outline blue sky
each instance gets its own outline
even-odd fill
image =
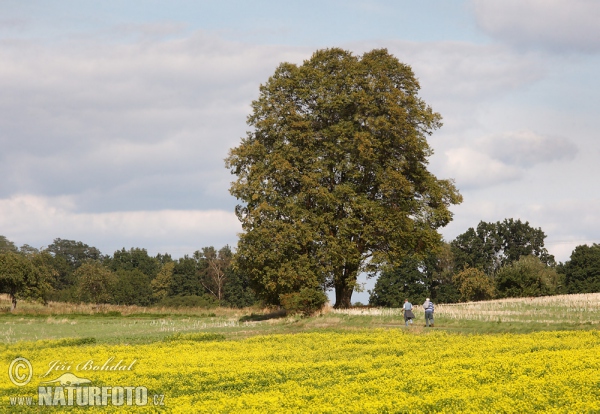
[[[235,245],[240,227],[232,211],[237,201],[227,193],[232,177],[223,165],[228,149],[237,145],[247,129],[245,121],[260,86],[283,60],[299,64],[319,48],[339,46],[357,54],[382,46],[413,68],[420,81],[422,98],[444,117],[444,126],[429,139],[434,151],[429,168],[440,178],[454,178],[464,197],[452,223],[440,231],[448,241],[483,220],[521,219],[546,232],[546,247],[561,261],[567,260],[575,245],[600,241],[599,157],[600,59],[600,3],[592,0],[301,1],[278,2],[272,1],[5,1],[0,4],[0,217],[0,233],[18,245],[47,246],[55,238],[80,240],[110,255],[119,248],[144,247],[152,254],[168,252],[177,258],[208,245]],[[367,294],[356,294],[352,299],[366,302]]]

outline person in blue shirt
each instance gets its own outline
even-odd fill
[[[425,311],[425,317],[426,325],[424,326],[428,327],[430,326],[433,327],[434,325],[434,305],[432,301],[431,302],[429,298],[426,298],[425,303],[424,301],[423,307]]]
[[[412,311],[412,304],[406,298],[403,307],[404,318],[405,322],[405,326],[409,326],[408,325],[413,323],[414,315]]]

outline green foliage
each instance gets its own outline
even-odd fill
[[[379,277],[371,294],[369,302],[372,306],[402,307],[405,297],[415,303],[423,302],[427,296],[437,303],[451,303],[459,301],[459,294],[452,280],[454,268],[454,262],[452,253],[448,243],[442,242],[423,259],[413,256],[405,259],[400,266],[384,270]]]
[[[224,289],[227,282],[229,273],[228,270],[231,265],[233,253],[228,245],[218,251],[212,246],[203,248],[201,251],[196,251],[194,254],[195,259],[199,262],[200,274],[200,281],[205,290],[219,301],[224,300]]]
[[[228,272],[227,281],[224,288],[224,298],[221,302],[221,306],[226,306],[236,308],[248,307],[254,305],[257,301],[256,296],[250,286],[250,282],[247,276],[234,270],[231,266],[227,271]]]
[[[594,243],[592,246],[584,245],[577,246],[572,253],[569,260],[562,266],[562,271],[565,276],[565,285],[567,293],[583,293],[600,292],[600,244]]]
[[[51,243],[46,250],[50,252],[55,257],[63,257],[72,269],[76,269],[88,260],[94,260],[101,261],[104,257],[97,248],[88,246],[88,245],[78,241],[70,240],[65,240],[58,238]]]
[[[294,314],[299,313],[305,316],[309,316],[322,309],[324,305],[328,302],[328,298],[321,289],[302,288],[299,292],[295,292],[287,294],[282,294],[280,300],[283,307],[289,314]]]
[[[461,269],[468,267],[480,269],[489,276],[493,276],[502,267],[524,256],[532,255],[537,257],[548,265],[555,265],[554,258],[544,246],[545,233],[539,228],[532,228],[528,222],[515,221],[511,218],[502,222],[488,223],[482,221],[478,224],[477,229],[470,228],[450,243],[454,257],[456,268]]]
[[[520,259],[509,264],[500,269],[496,275],[495,282],[497,296],[501,298],[508,297],[543,296],[556,294],[560,284],[560,278],[556,270],[543,263],[540,259],[534,256],[523,256]]]
[[[76,301],[78,299],[76,291],[77,282],[75,272],[83,263],[89,260],[101,261],[106,259],[97,248],[88,246],[88,245],[79,241],[67,240],[56,238],[48,247],[45,251],[49,253],[52,257],[48,264],[56,274],[52,282],[53,291],[49,294],[49,299],[58,300]]]
[[[37,271],[38,277],[36,294],[34,295],[34,299],[40,300],[46,305],[50,297],[54,290],[54,286],[58,277],[58,271],[53,267],[54,259],[50,253],[46,250],[39,251],[37,250],[29,251],[27,256]]]
[[[116,272],[116,281],[113,288],[112,293],[111,303],[122,305],[133,305],[146,306],[152,304],[152,290],[150,278],[137,268],[132,270],[127,270],[121,269]]]
[[[196,296],[198,295],[188,295],[184,296],[171,296],[164,299],[157,303],[157,306],[160,306],[176,308],[196,307],[207,308],[213,308],[218,306],[218,302],[212,297],[208,295]]]
[[[136,248],[132,248],[129,250],[125,250],[124,248],[118,251],[115,251],[113,257],[105,259],[105,265],[114,272],[120,270],[131,271],[136,269],[140,271],[151,279],[155,278],[160,268],[160,264],[159,259],[149,256],[146,249]]]
[[[15,254],[18,250],[14,243],[6,238],[5,236],[1,235],[0,236],[0,253],[11,252],[15,252]]]
[[[399,266],[393,269],[384,270],[379,277],[373,289],[370,293],[369,304],[373,306],[399,308],[403,306],[405,297],[411,301],[417,303],[424,300],[429,294],[429,287],[424,283],[425,275],[420,271],[421,262],[413,258],[408,258]]]
[[[35,266],[29,258],[9,250],[0,253],[0,293],[4,293],[10,295],[13,311],[17,304],[17,299],[28,299],[44,301],[50,286],[49,279],[50,275],[46,274]]]
[[[79,299],[84,302],[95,303],[110,303],[113,297],[112,294],[117,281],[115,274],[110,270],[97,261],[90,260],[80,265],[75,272],[77,280],[76,294]]]
[[[441,117],[418,97],[419,85],[410,67],[401,63],[384,49],[370,51],[359,57],[338,48],[317,51],[301,66],[283,62],[260,90],[260,97],[252,103],[253,112],[247,120],[252,129],[237,148],[231,150],[225,165],[238,177],[229,191],[244,203],[235,209],[243,228],[236,255],[236,268],[249,277],[258,295],[268,303],[279,304],[282,297],[305,288],[312,290],[333,287],[336,294],[336,307],[349,307],[358,275],[364,271],[375,273],[390,263],[400,262],[408,254],[422,255],[441,240],[437,230],[453,218],[448,206],[462,202],[462,198],[451,181],[438,179],[427,170],[427,157],[433,153],[425,138],[441,125]]]
[[[460,299],[463,301],[478,301],[492,299],[495,294],[493,280],[484,273],[480,269],[468,267],[454,275],[453,280],[460,295]]]
[[[151,281],[152,293],[153,298],[160,301],[168,296],[171,290],[171,286],[173,282],[173,274],[175,263],[173,262],[168,262],[161,266],[156,277]]]
[[[175,296],[195,295],[200,296],[204,295],[205,290],[201,283],[199,264],[196,259],[186,255],[183,257],[176,261],[174,267],[173,271],[170,295]]]

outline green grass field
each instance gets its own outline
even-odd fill
[[[104,305],[100,306],[51,303],[47,306],[32,303],[20,302],[16,311],[12,313],[8,312],[9,305],[7,297],[0,295],[0,343],[68,338],[94,338],[96,343],[119,344],[136,344],[156,342],[176,333],[208,332],[222,334],[228,339],[239,339],[256,335],[293,333],[329,330],[352,330],[369,328],[408,329],[415,333],[425,331],[422,311],[417,306],[415,323],[410,328],[405,327],[401,309],[356,308],[345,310],[326,309],[313,317],[286,316],[283,312],[261,309],[191,308],[181,309],[147,308]],[[553,330],[596,330],[600,325],[600,293],[533,298],[521,298],[436,306],[434,330],[442,330],[455,333],[522,333]]]

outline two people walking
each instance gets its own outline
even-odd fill
[[[434,310],[434,305],[432,301],[428,298],[426,298],[423,307],[425,311],[425,315],[426,327],[434,327],[434,316],[433,318]],[[403,307],[404,318],[405,322],[405,327],[412,323],[415,316],[412,310],[413,308],[412,304],[406,298]]]

